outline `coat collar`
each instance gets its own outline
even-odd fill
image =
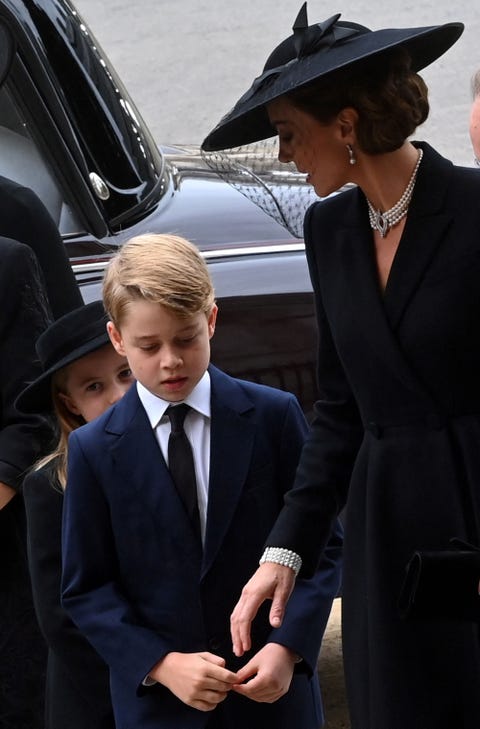
[[[420,166],[406,223],[400,244],[394,260],[384,295],[385,311],[392,330],[397,327],[408,304],[444,236],[445,232],[451,221],[451,214],[445,212],[444,205],[453,171],[453,164],[442,157],[425,143],[415,145],[423,149],[424,155]]]
[[[350,315],[355,318],[373,348],[408,389],[428,395],[403,355],[395,333],[423,275],[443,238],[452,216],[445,210],[445,201],[453,170],[453,164],[442,157],[426,144],[421,143],[425,155],[420,166],[405,228],[392,267],[385,292],[382,294],[379,284],[366,200],[364,195],[358,188],[349,193],[349,203],[346,207],[343,225],[334,233],[336,248],[345,264],[342,268],[345,288],[354,307]]]
[[[453,164],[441,156],[426,143],[415,143],[415,146],[423,148],[424,154],[419,170],[403,234],[390,273],[384,295],[379,289],[371,230],[367,224],[368,218],[366,198],[358,188],[350,198],[350,204],[347,208],[343,226],[339,231],[339,239],[351,239],[354,228],[355,245],[365,266],[362,274],[374,279],[370,288],[376,299],[382,302],[389,324],[393,330],[397,327],[408,304],[445,233],[447,227],[451,221],[451,215],[445,211],[445,201],[453,171]]]

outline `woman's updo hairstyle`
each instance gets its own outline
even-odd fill
[[[329,124],[341,110],[348,107],[354,108],[358,114],[358,123],[356,127],[357,143],[364,152],[372,155],[390,152],[398,149],[420,124],[426,120],[429,112],[428,89],[422,78],[412,69],[409,55],[404,49],[398,48],[393,51],[377,55],[373,58],[360,61],[350,68],[342,69],[288,94],[286,98],[298,108],[308,113],[322,123]]]

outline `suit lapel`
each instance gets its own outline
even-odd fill
[[[245,413],[253,409],[253,404],[238,384],[234,380],[212,366],[210,370],[212,388],[211,399],[211,444],[208,507],[202,576],[207,572],[215,558],[233,518],[250,467],[256,427],[250,419],[244,417]]]
[[[173,524],[182,523],[182,529],[189,526],[194,537],[194,532],[172,479],[144,409],[138,397],[137,390],[134,385],[117,405],[106,427],[107,432],[117,436],[111,448],[111,454],[117,468],[117,476],[136,492],[154,518],[158,514],[168,514]],[[139,453],[139,444],[141,444],[141,453]]]

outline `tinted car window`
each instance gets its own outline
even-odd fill
[[[60,185],[30,132],[31,126],[15,102],[7,84],[0,88],[0,175],[32,189],[44,203],[63,235],[79,231],[79,224],[71,208],[65,199]]]

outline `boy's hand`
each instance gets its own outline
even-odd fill
[[[286,693],[289,689],[297,657],[291,650],[279,644],[273,643],[268,643],[241,669],[237,673],[237,678],[240,685],[235,685],[233,690],[257,702],[273,703]]]
[[[230,619],[233,651],[236,656],[241,656],[251,648],[251,639],[250,632],[251,624],[261,604],[267,599],[271,599],[272,603],[269,615],[270,623],[273,628],[280,627],[284,616],[286,604],[295,585],[295,572],[289,567],[274,563],[264,562],[257,570],[244,587],[239,601],[235,607]]]
[[[208,652],[194,653],[188,653],[170,652],[150,671],[149,676],[166,687],[178,698],[187,705],[202,711],[211,711],[221,702],[225,699],[227,694],[238,680],[237,675],[224,668],[225,664],[225,659]]]

